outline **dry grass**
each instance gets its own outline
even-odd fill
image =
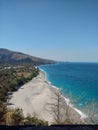
[[[21,77],[22,76],[26,78],[30,76],[31,74],[32,73],[24,72],[19,72],[18,71],[17,76]]]

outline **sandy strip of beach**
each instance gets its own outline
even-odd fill
[[[54,122],[53,113],[50,112],[52,111],[47,110],[48,106],[48,102],[50,104],[55,102],[55,99],[53,102],[53,97],[55,97],[55,93],[59,91],[57,89],[53,87],[46,81],[45,75],[41,70],[39,74],[39,75],[31,80],[31,81],[22,86],[19,90],[13,93],[10,100],[9,101],[10,104],[13,104],[8,106],[8,107],[13,108],[22,108],[24,116],[27,116],[29,114],[34,114],[39,118],[49,122],[49,124],[52,124]],[[75,108],[71,105],[69,105],[70,109],[69,113],[69,117],[72,118],[73,122],[78,124],[82,122],[83,122],[84,114],[80,111]],[[65,108],[68,103],[68,99],[67,99],[62,96],[62,102]],[[65,116],[64,114],[61,116]]]

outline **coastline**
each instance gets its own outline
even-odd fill
[[[43,70],[40,70],[40,72],[38,76],[33,79],[29,82],[22,86],[18,91],[13,93],[11,99],[10,98],[9,103],[14,104],[7,107],[11,108],[15,108],[17,107],[22,108],[24,116],[27,116],[29,114],[35,115],[39,118],[41,119],[49,122],[49,124],[52,124],[54,121],[53,114],[51,114],[51,112],[46,110],[46,104],[49,103],[53,103],[55,102],[51,100],[55,95],[56,92],[59,92],[59,89],[51,84],[52,83],[49,83]],[[66,98],[62,95],[61,94],[62,102],[65,107],[69,104],[70,111],[68,113],[71,119],[74,123],[75,124],[79,124],[84,123],[84,120],[85,116],[81,111],[74,107],[73,106],[73,105],[69,103],[69,99]]]
[[[84,114],[81,110],[77,109],[74,105],[73,107],[73,104],[70,104],[70,99],[64,97],[63,93],[61,96],[64,98],[65,102],[68,102],[66,103],[71,105],[69,106],[73,108],[71,109],[74,109],[79,115],[80,113],[81,119],[85,119],[87,117],[86,114]],[[57,87],[53,85],[52,84],[49,80],[48,82],[47,73],[42,69],[40,69],[40,73],[41,72],[45,75],[45,79],[50,86],[51,87],[52,87],[58,91],[59,91],[61,90]]]

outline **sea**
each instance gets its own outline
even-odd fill
[[[80,110],[84,109],[84,106],[90,104],[92,102],[96,102],[97,105],[98,103],[98,63],[88,63],[70,62],[59,62],[55,64],[52,64],[42,65],[38,67],[45,72],[47,80],[52,84],[50,85],[57,87],[62,92],[65,97],[70,99]]]

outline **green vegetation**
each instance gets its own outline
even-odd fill
[[[18,108],[10,110],[8,109],[7,108],[8,99],[10,98],[10,94],[14,91],[16,91],[24,84],[29,81],[33,78],[37,76],[39,74],[39,70],[38,68],[33,66],[29,64],[21,64],[23,65],[17,64],[19,65],[13,64],[0,64],[0,125],[15,125],[32,124],[38,126],[42,125],[47,126],[48,124],[48,122],[46,121],[42,121],[44,120],[39,119],[35,116],[27,115],[29,116],[25,117],[24,116],[22,111],[23,110]]]
[[[19,125],[23,124],[24,116],[22,110],[23,109],[15,108],[17,109],[9,110],[7,111],[6,116],[6,120],[5,118],[6,124],[7,125]]]
[[[29,125],[44,126],[48,126],[48,122],[46,121],[42,121],[44,120],[38,119],[36,116],[32,115],[34,116],[29,115],[26,117],[24,117],[22,109],[16,108],[17,109],[7,110],[4,117],[6,118],[2,118],[4,119],[0,121],[0,125]]]
[[[10,94],[14,91],[16,91],[24,84],[29,81],[33,78],[36,77],[39,73],[39,72],[38,68],[33,66],[29,64],[20,65],[0,64],[0,125],[5,124],[20,124],[24,118],[22,112],[22,110],[18,109],[12,110],[9,112],[9,110],[7,110],[7,105],[9,97],[10,99]],[[11,111],[15,111],[13,113],[11,116],[12,119],[11,123],[7,123],[7,118],[8,120],[7,116],[10,115],[7,113],[11,113],[13,112]]]
[[[24,84],[29,81],[33,78],[37,76],[39,72],[39,70],[33,66],[30,65],[18,66],[19,65],[15,66],[9,65],[3,66],[5,65],[0,65],[0,101],[2,102],[6,102],[8,98],[9,94],[9,92],[11,92],[15,91]]]
[[[26,125],[30,124],[38,126],[48,126],[48,122],[40,119],[34,115],[29,115],[26,117],[24,117],[22,109],[17,108],[13,109],[12,110],[7,108],[8,100],[9,99],[11,94],[13,91],[17,91],[21,86],[35,77],[39,74],[39,72],[38,68],[28,64],[17,65],[1,64],[0,65],[0,125]],[[55,95],[51,100],[55,101],[55,103],[47,103],[47,105],[46,107],[48,111],[50,111],[54,118],[54,120],[53,124],[75,124],[79,121],[75,119],[77,118],[75,116],[74,118],[74,122],[69,115],[71,112],[69,105],[68,105],[65,107],[62,101],[62,97],[60,91],[59,93],[55,93]],[[86,110],[85,114],[86,113],[88,117],[85,120],[85,122],[80,122],[80,124],[96,124],[98,123],[98,119],[96,116],[98,113],[98,107],[96,103],[97,102],[92,102],[91,104],[87,106]],[[70,115],[72,115],[71,113]],[[71,98],[71,95],[70,96]]]
[[[42,126],[40,125],[44,126],[48,126],[48,122],[43,120],[39,119],[35,116],[28,115],[25,119],[24,123],[26,124],[30,124],[38,126]]]
[[[0,101],[0,125],[5,124],[6,118],[6,113],[7,111],[6,104],[4,104],[4,103]]]
[[[10,98],[10,94],[14,91],[17,91],[21,86],[27,82],[29,82],[32,78],[36,77],[39,73],[39,69],[36,67],[29,64],[21,64],[23,65],[17,64],[19,65],[13,64],[0,64],[0,125],[15,125],[32,124],[38,126],[43,125],[47,126],[48,124],[48,122],[37,118],[37,117],[29,115],[26,117],[25,118],[22,111],[23,110],[18,108],[10,110],[8,109],[7,108],[8,99]]]

